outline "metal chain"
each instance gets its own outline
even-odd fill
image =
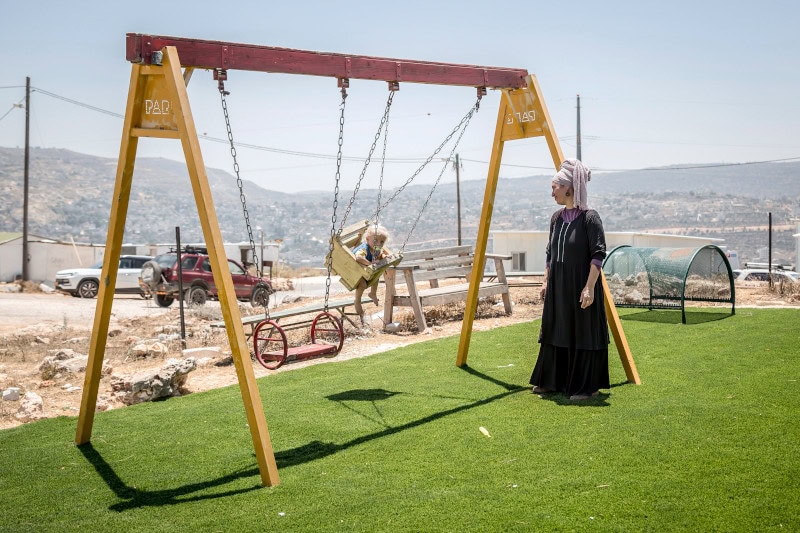
[[[339,232],[340,234],[348,217],[352,209],[355,199],[368,168],[373,153],[381,136],[384,126],[388,122],[388,118],[394,95],[394,91],[390,91],[383,116],[381,120],[373,141],[372,145],[366,158],[360,175],[339,227]]]
[[[377,198],[377,206],[374,218],[376,233],[379,223],[380,209],[383,185],[386,157],[389,133],[389,116],[386,114],[386,122],[384,130],[383,150],[382,152],[380,173]]]
[[[232,131],[226,99],[226,95],[230,93],[224,90],[223,79],[221,75],[218,85],[230,148],[230,152],[233,160],[233,168],[236,178],[240,196],[241,203],[253,260],[254,261],[258,278],[262,279],[262,273],[259,259],[256,248],[244,191],[243,181],[240,176],[240,168],[238,163],[237,154],[233,137]],[[269,320],[269,311],[268,307],[269,293],[264,301],[265,316]]]
[[[416,177],[435,157],[463,125],[464,130],[475,112],[479,111],[480,102],[483,95],[479,94],[476,102],[465,116],[461,120],[450,133],[434,151],[418,168],[411,177],[407,179],[405,183],[395,191],[387,201],[378,207],[378,211],[382,210],[392,202]]]
[[[331,275],[334,244],[334,239],[336,236],[336,226],[339,189],[341,174],[341,170],[343,139],[345,116],[345,111],[347,94],[346,89],[346,81],[341,86],[341,96],[339,125],[338,148],[336,162],[335,185],[332,216],[331,221],[332,225],[330,234],[328,260],[326,262],[327,272],[325,292],[324,311],[328,311],[331,280]]]
[[[400,251],[402,253],[406,246],[430,200],[457,148],[473,115],[479,110],[480,103],[482,95],[479,93],[477,100],[473,107],[464,117],[456,128],[445,140],[428,160],[428,162],[434,157],[454,134],[460,127],[460,132],[437,178],[405,239]],[[406,182],[404,187],[410,182]]]

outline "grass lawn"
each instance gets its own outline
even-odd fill
[[[800,353],[798,329],[800,309],[744,310],[723,319],[696,310],[686,326],[675,311],[623,311],[623,324],[643,385],[628,384],[612,344],[611,391],[587,402],[575,403],[559,395],[541,397],[530,394],[527,384],[537,350],[538,322],[473,333],[468,368],[455,367],[458,337],[418,344],[367,358],[308,367],[258,380],[281,477],[280,486],[262,489],[238,386],[96,414],[92,443],[78,448],[74,443],[77,417],[54,418],[0,432],[0,531],[680,531],[800,531]]]

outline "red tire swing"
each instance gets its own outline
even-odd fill
[[[280,367],[288,360],[299,360],[326,355],[336,355],[341,350],[344,340],[344,332],[341,321],[329,312],[323,311],[313,319],[310,332],[311,343],[294,347],[289,347],[286,335],[282,327],[276,322],[268,318],[257,325],[253,336],[255,358],[265,369],[274,370]]]

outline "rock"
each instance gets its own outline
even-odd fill
[[[43,380],[47,380],[56,379],[64,374],[77,374],[85,371],[88,363],[88,355],[77,354],[72,349],[64,349],[60,350],[51,350],[52,355],[46,356],[39,365],[38,370]],[[112,368],[104,362],[100,375],[108,375],[112,372]]]
[[[157,356],[166,355],[169,351],[166,345],[160,342],[155,342],[151,344],[142,343],[134,346],[131,351],[132,355],[144,358],[150,356]]]
[[[15,415],[15,418],[25,422],[39,419],[44,417],[43,410],[43,401],[40,395],[33,392],[26,392],[20,403],[18,411]]]
[[[111,408],[111,405],[107,397],[99,396],[96,402],[96,406],[95,411],[105,411]]]
[[[56,290],[48,285],[44,283],[40,283],[42,284],[39,284],[39,289],[43,292],[47,294],[51,294],[56,292]]]
[[[112,377],[111,384],[112,390],[116,393],[115,397],[127,405],[131,405],[166,397],[179,396],[186,391],[184,386],[190,372],[196,369],[196,363],[194,358],[190,357],[183,360],[170,359],[165,366],[155,372],[149,371],[126,377]]]
[[[65,360],[73,358],[82,355],[71,349],[63,348],[62,349],[48,350],[48,355],[56,360]]]
[[[22,291],[22,288],[18,284],[14,283],[4,283],[0,285],[0,292],[11,293],[18,293]]]
[[[215,362],[214,365],[218,367],[223,366],[229,366],[233,364],[233,359],[232,354],[228,353],[220,359]]]
[[[385,325],[384,330],[388,333],[395,333],[401,330],[402,325],[398,322],[392,322]]]
[[[2,401],[19,401],[20,397],[20,389],[17,387],[10,387],[2,392]]]

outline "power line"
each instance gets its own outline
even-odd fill
[[[88,104],[62,96],[56,94],[39,88],[34,88],[32,92],[39,92],[46,95],[75,105],[105,114],[119,118],[124,118],[124,115],[107,110]]]
[[[729,167],[794,161],[800,160],[800,156],[786,158],[767,160],[736,163],[703,164],[697,165],[661,168],[631,168],[627,169],[599,168],[592,169],[598,171],[618,172],[629,171],[664,171]],[[234,144],[239,147],[291,156],[321,159],[336,159],[336,155],[282,149],[247,143],[235,142]],[[33,92],[37,92],[74,105],[119,118],[124,118],[124,115],[56,94],[40,88],[32,88]],[[539,170],[553,170],[552,166],[541,166],[501,163],[501,166],[506,167]],[[622,142],[650,142],[660,144],[691,144],[693,143],[646,141],[606,139],[595,136],[583,136],[593,140],[604,140]],[[418,163],[424,161],[424,158],[386,158],[385,162],[396,163]],[[229,140],[204,135],[199,138],[212,142],[229,144]],[[350,161],[363,162],[365,158],[350,156],[345,156],[341,159]],[[488,161],[460,158],[464,161],[489,165]],[[5,118],[18,105],[14,104],[0,119]],[[0,89],[20,88],[25,86],[0,86]],[[560,140],[565,141],[576,136],[565,136]]]

